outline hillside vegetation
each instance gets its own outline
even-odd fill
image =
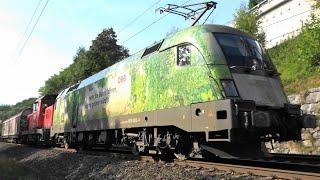
[[[129,56],[128,51],[125,47],[117,44],[117,37],[115,33],[112,28],[108,28],[103,30],[92,42],[92,44],[87,51],[83,46],[79,48],[73,60],[74,60],[72,64],[58,73],[52,76],[46,80],[44,85],[39,90],[40,95],[52,94],[58,94],[62,90],[73,85],[82,80],[100,71]]]
[[[52,94],[58,94],[62,90],[92,75],[110,66],[124,58],[129,56],[128,51],[125,47],[117,44],[117,37],[115,33],[112,28],[105,29],[93,40],[91,45],[88,50],[82,47],[78,49],[75,56],[74,55],[73,63],[61,71],[55,74],[46,80],[44,85],[39,90],[40,95]],[[18,113],[27,108],[31,107],[36,98],[30,98],[17,103],[18,104],[13,105],[0,105],[0,120],[4,120]],[[1,130],[1,123],[0,125],[0,132]]]
[[[285,90],[287,94],[298,93],[314,87],[320,87],[320,17],[313,15],[311,21],[305,25],[302,29],[300,34],[296,37],[290,39],[268,50],[269,53],[277,67],[278,71],[282,74],[281,77]]]
[[[32,105],[36,99],[37,98],[30,98],[25,100],[24,100],[15,104],[16,105],[1,105],[0,108],[0,120],[5,120],[16,114],[20,113],[22,111],[27,108],[31,108],[32,106]]]

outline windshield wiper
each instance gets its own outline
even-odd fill
[[[271,69],[257,68],[257,69],[252,67],[244,66],[231,66],[228,68],[233,69],[239,71],[240,69],[244,71],[245,72],[259,71],[263,71],[268,73],[269,75],[274,76],[279,76],[282,74],[280,73],[275,70]]]
[[[257,70],[251,67],[245,66],[231,66],[228,68],[237,70],[241,69],[245,71],[245,72],[249,72]]]

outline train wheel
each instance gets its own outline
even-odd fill
[[[140,154],[138,148],[138,146],[134,143],[132,147],[131,151],[133,155],[138,156]]]
[[[174,155],[177,159],[182,160],[186,160],[188,158],[192,148],[191,142],[189,137],[185,136],[180,136],[180,137],[177,141],[177,143],[175,147]]]

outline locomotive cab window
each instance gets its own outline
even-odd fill
[[[190,65],[191,63],[191,45],[182,45],[177,47],[177,65],[179,66],[183,66]]]
[[[221,33],[214,33],[215,36],[226,58],[227,64],[228,62],[229,67],[245,67],[249,68],[253,70],[262,69],[274,70],[274,67],[268,55],[257,41],[248,37],[240,35],[229,34]]]

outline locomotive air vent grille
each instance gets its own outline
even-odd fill
[[[162,41],[148,48],[147,47],[143,54],[141,58],[147,55],[159,50],[162,44],[163,40]]]

